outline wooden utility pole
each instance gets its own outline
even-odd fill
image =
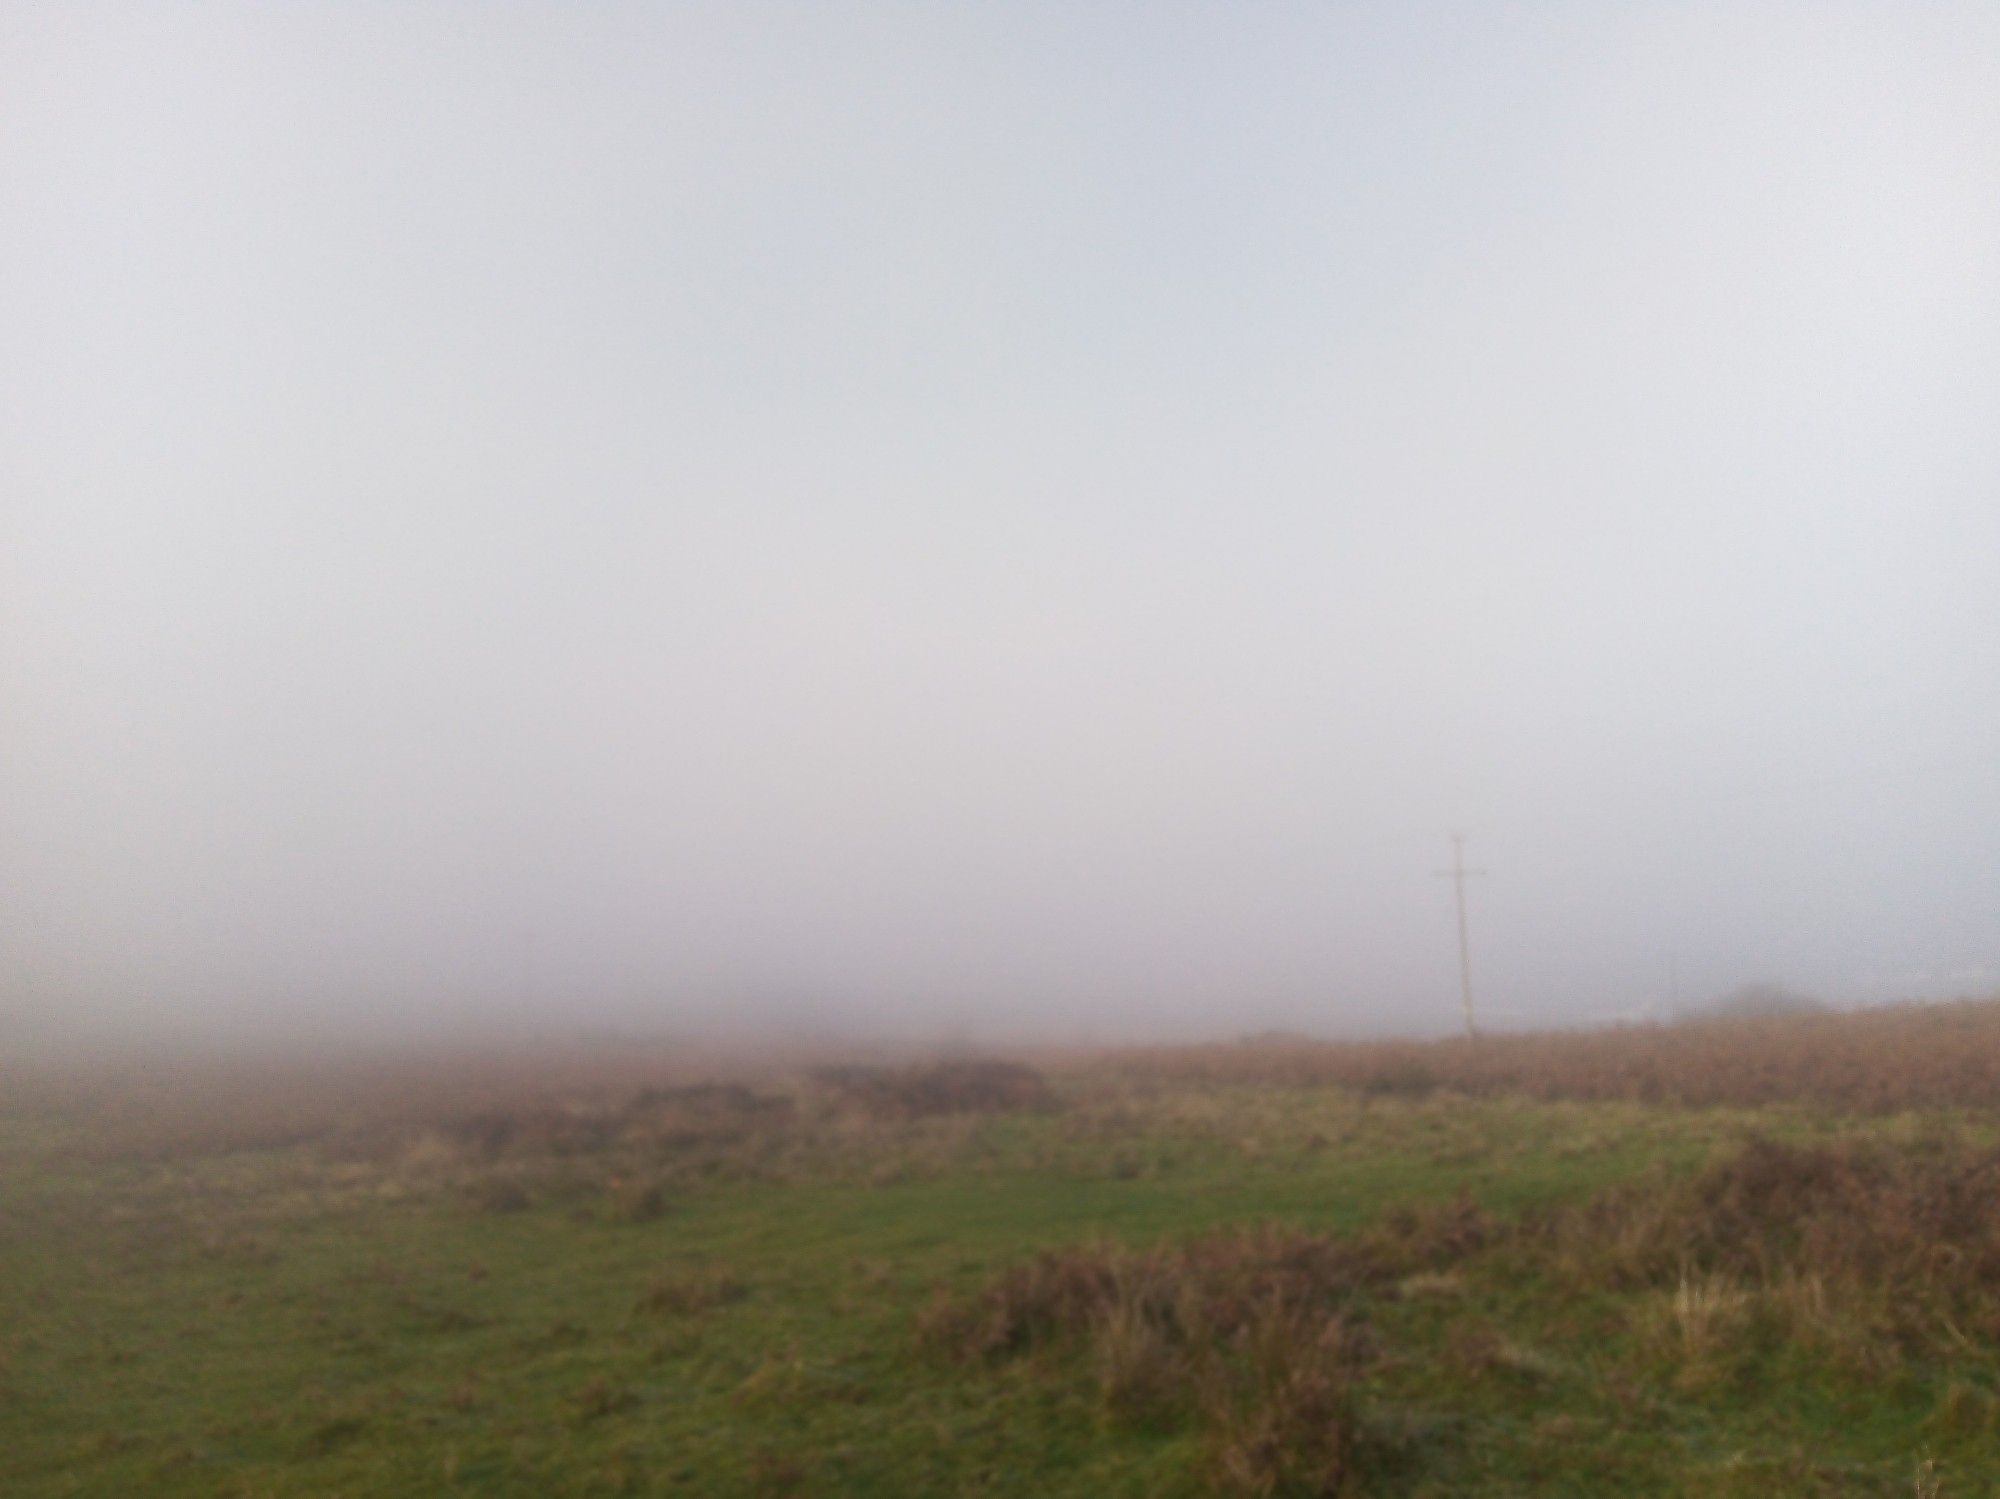
[[[1465,867],[1463,858],[1465,835],[1453,832],[1454,864],[1451,870],[1438,872],[1438,876],[1453,879],[1455,889],[1463,1012],[1467,1038],[1472,1039],[1477,1037],[1472,993],[1465,883],[1468,876],[1484,875],[1485,870]]]

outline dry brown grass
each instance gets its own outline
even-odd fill
[[[1357,1360],[1344,1323],[1275,1317],[1262,1322],[1252,1333],[1247,1358],[1238,1366],[1225,1365],[1219,1389],[1210,1396],[1210,1453],[1218,1489],[1260,1497],[1290,1494],[1333,1497],[1347,1490],[1353,1481],[1360,1434],[1355,1402]],[[1241,1369],[1233,1380],[1227,1376],[1231,1368]]]
[[[1271,1227],[1213,1235],[1181,1244],[1137,1250],[1103,1243],[1046,1253],[1009,1272],[969,1302],[941,1302],[926,1319],[924,1337],[934,1346],[971,1361],[1007,1358],[1074,1337],[1083,1328],[1094,1339],[1106,1333],[1131,1343],[1139,1329],[1156,1336],[1163,1349],[1183,1349],[1232,1339],[1272,1308],[1335,1315],[1382,1272],[1373,1250],[1357,1241]]]
[[[1466,1199],[1398,1213],[1363,1235],[1328,1235],[1275,1224],[1214,1233],[1180,1243],[1138,1248],[1099,1243],[1044,1254],[1005,1273],[972,1298],[941,1297],[920,1321],[921,1342],[958,1360],[981,1363],[1079,1351],[1089,1360],[1103,1409],[1115,1420],[1140,1425],[1197,1424],[1205,1433],[1213,1482],[1218,1491],[1257,1495],[1331,1495],[1347,1491],[1364,1437],[1354,1392],[1376,1353],[1365,1310],[1371,1300],[1494,1243],[1500,1226]]]
[[[1712,1346],[1718,1330],[1743,1319],[1748,1291],[1804,1341],[1851,1348],[1857,1362],[1891,1362],[1903,1353],[2000,1340],[2000,1152],[1955,1141],[1896,1147],[1875,1140],[1807,1146],[1754,1142],[1687,1181],[1631,1184],[1523,1225],[1522,1247],[1594,1282],[1621,1289],[1652,1287],[1669,1292],[1668,1322],[1689,1352]]]
[[[947,1116],[1021,1112],[1050,1108],[1055,1100],[1044,1075],[1024,1063],[1000,1059],[960,1059],[892,1068],[851,1064],[816,1068],[812,1078],[848,1107],[875,1121],[900,1121]]]
[[[1176,1245],[1136,1249],[1101,1243],[1043,1255],[1009,1272],[972,1299],[941,1298],[922,1321],[921,1337],[928,1346],[960,1360],[987,1362],[1080,1347],[1090,1361],[1105,1412],[1119,1421],[1146,1426],[1198,1421],[1206,1432],[1215,1482],[1228,1493],[1333,1495],[1342,1491],[1351,1477],[1359,1432],[1352,1392],[1370,1353],[1366,1331],[1353,1317],[1366,1288],[1382,1283],[1421,1239],[1341,1238],[1274,1226],[1214,1234]]]
[[[2000,1106],[2000,1000],[1965,1000],[1947,1004],[1896,1006],[1855,1012],[1481,1037],[1419,1042],[1322,1043],[1296,1039],[1126,1051],[1107,1059],[1129,1075],[1189,1081],[1347,1087],[1368,1095],[1415,1096],[1442,1089],[1474,1094],[1512,1093],[1537,1098],[1748,1106],[1798,1101],[1857,1112]]]
[[[985,1361],[1012,1357],[1073,1338],[1083,1328],[1095,1340],[1106,1334],[1133,1342],[1135,1328],[1157,1336],[1161,1348],[1180,1349],[1235,1344],[1268,1317],[1334,1319],[1351,1313],[1367,1292],[1451,1265],[1495,1240],[1502,1227],[1467,1198],[1399,1211],[1363,1235],[1329,1235],[1276,1224],[1219,1232],[1178,1243],[1136,1248],[1105,1243],[1047,1252],[1003,1274],[975,1298],[937,1302],[924,1319],[923,1337],[931,1346],[963,1359]]]

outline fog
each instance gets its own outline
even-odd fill
[[[1631,1019],[1767,977],[1846,1003],[2000,988],[2000,12],[1988,6],[230,6],[9,8],[0,42],[0,1039],[750,1027],[973,1040],[1449,1030],[1460,1005],[1448,834],[1467,834],[1474,989],[1491,1026]]]

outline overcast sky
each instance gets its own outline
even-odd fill
[[[0,1024],[151,1031],[529,1022],[666,1027],[719,1018],[964,1035],[1439,1030],[1458,1013],[1448,832],[1471,835],[1475,980],[1496,1024],[1604,1019],[1768,976],[1846,1000],[2000,987],[2000,9],[1990,5],[388,5],[4,6],[0,37]]]

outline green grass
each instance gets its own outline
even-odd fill
[[[588,1190],[509,1213],[479,1212],[448,1179],[400,1162],[340,1164],[301,1148],[152,1164],[94,1157],[81,1125],[0,1119],[0,1492],[10,1495],[811,1494],[1175,1495],[1205,1492],[1198,1431],[1130,1428],[1107,1419],[1084,1361],[1051,1353],[987,1369],[920,1352],[916,1321],[934,1295],[967,1294],[1033,1252],[1098,1237],[1142,1243],[1260,1219],[1349,1231],[1400,1205],[1468,1193],[1505,1214],[1698,1162],[1755,1132],[1804,1138],[1864,1127],[1891,1136],[1966,1121],[1849,1123],[1804,1113],[1442,1098],[1365,1101],[1334,1091],[1191,1087],[1074,1103],[1055,1114],[908,1127],[793,1166],[677,1183],[661,1217],[622,1223]],[[1906,1358],[1890,1374],[1860,1374],[1780,1339],[1737,1336],[1711,1367],[1689,1369],[1647,1329],[1661,1293],[1575,1285],[1532,1263],[1496,1262],[1431,1295],[1386,1299],[1374,1317],[1388,1355],[1361,1397],[1375,1440],[1369,1492],[1441,1495],[1914,1494],[1916,1463],[1933,1458],[1946,1495],[2000,1488],[2000,1359],[1982,1334],[1947,1361]],[[723,1274],[743,1293],[704,1310],[649,1309],[647,1290],[662,1280]]]

